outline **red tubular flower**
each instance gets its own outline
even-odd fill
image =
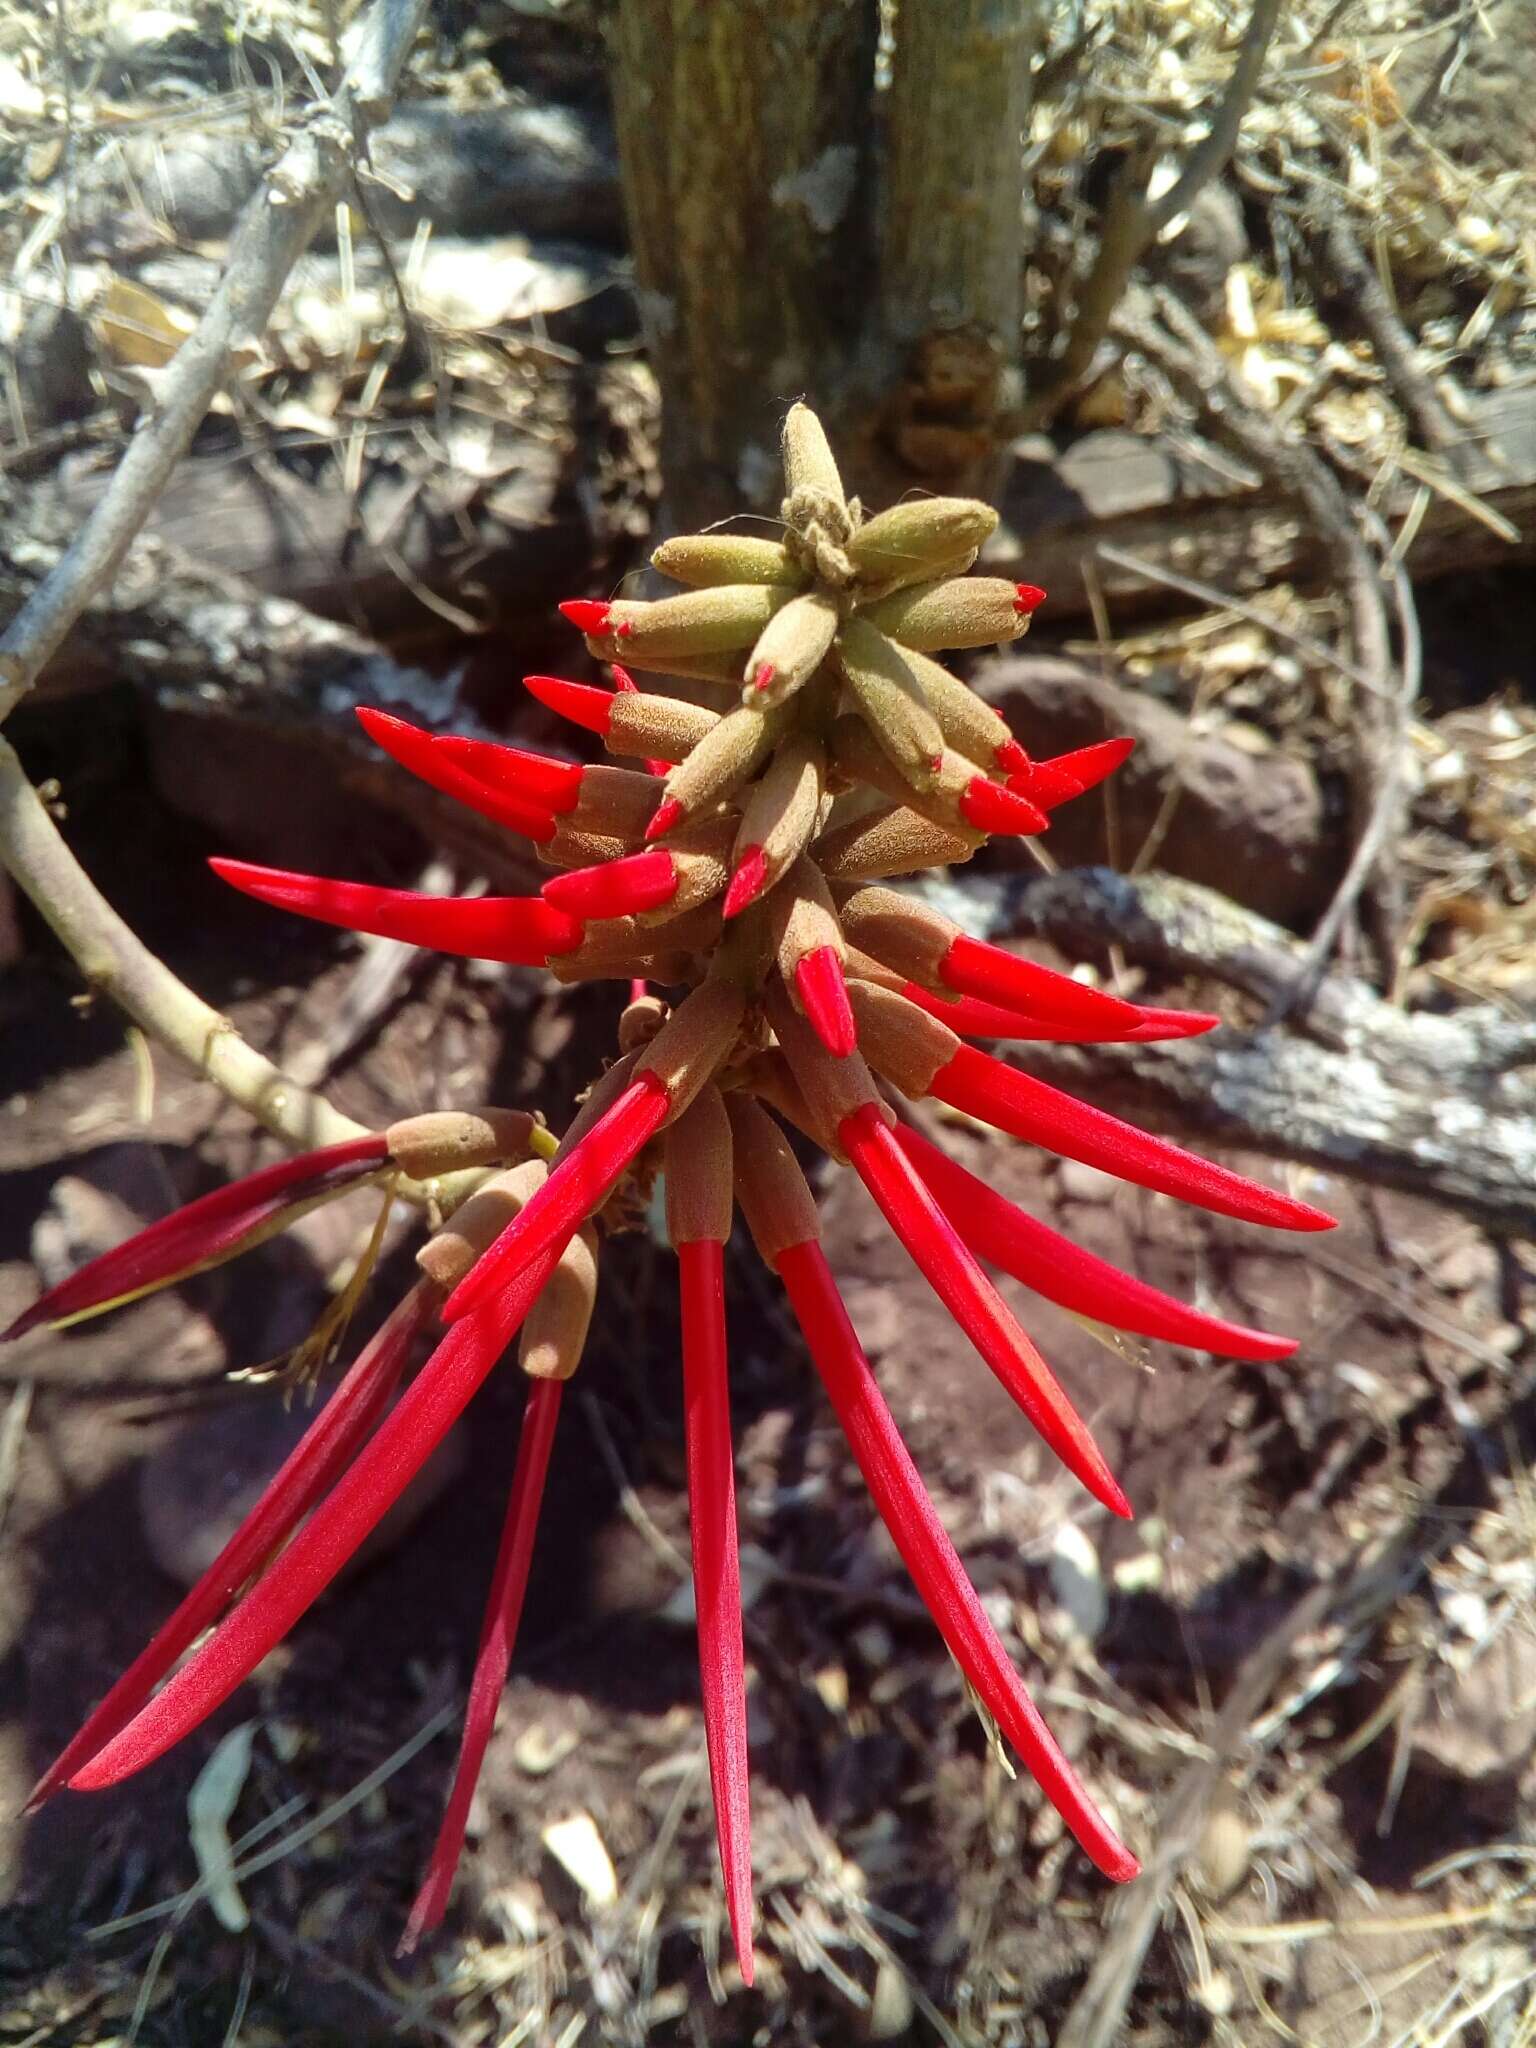
[[[827,945],[802,954],[794,969],[795,988],[805,1015],[823,1046],[836,1058],[846,1058],[856,1050],[857,1035],[842,968],[835,946]]]
[[[1029,617],[1045,600],[1047,593],[1040,587],[1021,582],[1017,584],[1014,605],[1015,612],[1022,616]]]
[[[1102,1026],[1107,1030],[1130,1027],[1140,1021],[1134,1005],[992,944],[961,934],[955,937],[938,964],[938,976],[951,990],[1062,1023]]]
[[[975,829],[990,834],[1031,836],[1044,830],[1049,821],[1045,811],[1021,793],[978,773],[967,786],[960,800],[960,809],[965,821]]]
[[[413,1951],[422,1934],[436,1927],[443,1917],[460,1857],[471,1803],[495,1720],[516,1641],[563,1386],[560,1380],[532,1380],[529,1385],[511,1491],[470,1688],[457,1763],[444,1814],[425,1875],[396,1951],[403,1956]]]
[[[899,991],[909,1001],[962,1036],[1046,1042],[1101,1044],[1166,1042],[1201,1035],[1220,1026],[1221,1018],[1213,1013],[1133,1006],[1138,1022],[1122,1029],[1106,1029],[1101,1025],[1065,1023],[962,995],[948,1000],[908,980]]]
[[[680,1271],[688,1484],[701,1686],[715,1818],[728,1914],[744,1981],[752,1984],[752,1893],[748,1765],[742,1617],[732,1442],[727,1381],[722,1243],[705,1239],[676,1245]]]
[[[281,1216],[371,1175],[387,1158],[386,1136],[370,1134],[281,1161],[195,1200],[73,1273],[27,1308],[0,1335],[4,1343],[45,1324],[61,1325],[108,1306],[118,1305],[223,1261]]]
[[[68,1779],[75,1789],[98,1790],[117,1783],[156,1760],[222,1704],[287,1633],[347,1562],[437,1447],[510,1341],[558,1264],[558,1251],[532,1259],[481,1313],[450,1329],[403,1397],[284,1552],[161,1692]]]
[[[661,1129],[672,1109],[666,1085],[652,1072],[639,1074],[553,1170],[543,1185],[450,1296],[444,1308],[444,1320],[452,1324],[478,1310],[531,1261],[556,1260],[578,1227],[599,1207],[614,1184],[644,1146]]]
[[[963,1045],[933,1079],[928,1092],[995,1128],[1128,1181],[1234,1218],[1290,1230],[1309,1231],[1335,1228],[1335,1220],[1315,1208],[1157,1138],[972,1048]]]
[[[1130,1505],[1085,1426],[1041,1357],[897,1143],[879,1104],[870,1104],[842,1119],[837,1139],[893,1229],[955,1319],[1050,1448],[1101,1503],[1122,1519],[1131,1517]]]
[[[741,914],[761,894],[767,879],[766,851],[762,845],[751,845],[744,850],[732,875],[723,906],[723,916],[728,921]]]
[[[818,1372],[879,1511],[951,1654],[1081,1846],[1106,1878],[1124,1883],[1139,1874],[1139,1865],[1096,1810],[1029,1697],[969,1581],[879,1391],[819,1245],[810,1240],[781,1251],[774,1260]]]
[[[550,767],[571,769],[578,778],[573,788],[568,775],[553,785],[542,777],[535,787],[556,787],[565,802],[555,806],[525,789],[494,781],[470,766],[462,748],[484,748],[486,743],[444,739],[370,707],[358,706],[355,712],[365,731],[385,753],[425,783],[519,834],[542,844],[554,834],[554,812],[575,802],[580,770],[573,764],[550,763]]]
[[[421,1282],[397,1306],[359,1356],[221,1552],[147,1646],[120,1677],[36,1785],[27,1803],[29,1810],[41,1804],[133,1719],[160,1681],[197,1637],[218,1618],[248,1579],[262,1568],[344,1469],[384,1411],[398,1383],[413,1339],[433,1306],[433,1289]]]
[[[1025,1213],[910,1127],[902,1126],[893,1135],[970,1251],[1069,1311],[1133,1333],[1248,1360],[1276,1361],[1295,1352],[1295,1341],[1245,1327],[1197,1311],[1101,1260]]]
[[[665,848],[655,848],[568,872],[543,885],[544,900],[573,916],[591,921],[639,914],[666,906],[678,892],[679,872],[674,856]]]
[[[588,636],[601,636],[608,631],[611,607],[606,602],[594,600],[570,600],[561,602],[558,607],[562,615],[579,631]]]
[[[1035,762],[1023,761],[1009,776],[1009,786],[1047,811],[1090,790],[1115,772],[1135,749],[1135,739],[1119,736],[1049,759]]]
[[[370,933],[458,955],[521,965],[540,965],[576,949],[584,936],[582,922],[541,897],[441,898],[421,893],[327,879],[216,857],[209,864],[223,880],[256,899],[327,924]]]
[[[673,829],[682,821],[686,814],[686,807],[683,802],[675,797],[666,797],[661,803],[645,829],[646,841],[654,841]]]

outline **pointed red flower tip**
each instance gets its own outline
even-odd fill
[[[1087,792],[1115,772],[1135,749],[1136,739],[1123,735],[1047,760],[1034,762],[1010,779],[1010,786],[1048,810]]]
[[[1031,768],[1030,758],[1018,739],[1011,738],[995,750],[994,763],[998,770],[1010,775],[1026,774]]]
[[[598,863],[560,875],[544,885],[544,898],[564,912],[586,920],[602,920],[641,913],[664,906],[676,893],[679,879],[676,861],[666,848],[654,848],[614,860]]]
[[[41,1326],[62,1323],[136,1297],[230,1256],[248,1236],[294,1203],[367,1176],[388,1157],[384,1134],[370,1134],[280,1161],[187,1204],[66,1277],[19,1314],[0,1334],[0,1343],[16,1339]]]
[[[581,921],[542,897],[447,898],[304,875],[216,857],[209,864],[223,880],[254,898],[328,924],[463,956],[523,965],[540,965],[579,946],[584,935]]]
[[[1132,1006],[1136,1021],[1132,1026],[1110,1029],[1100,1023],[1072,1023],[1006,1007],[967,995],[946,999],[909,980],[899,991],[906,999],[962,1036],[1045,1042],[1097,1044],[1159,1042],[1197,1036],[1219,1025],[1221,1018],[1205,1013]]]
[[[1130,1036],[1129,1042],[1148,1043],[1186,1039],[1205,1034],[1221,1025],[1223,1021],[1220,1015],[1189,1010],[1165,1009],[1140,1005],[1142,1022]]]
[[[1136,1006],[991,944],[959,934],[939,962],[939,976],[946,985],[960,995],[971,995],[1042,1018],[1113,1031],[1132,1027],[1140,1021]]]
[[[155,1636],[114,1685],[36,1785],[26,1804],[29,1812],[44,1802],[131,1720],[192,1642],[215,1622],[245,1582],[268,1560],[345,1468],[386,1407],[404,1368],[413,1338],[430,1311],[435,1293],[421,1282],[400,1303],[363,1350],[221,1552]]]
[[[484,741],[458,735],[445,735],[435,743],[439,758],[448,760],[489,787],[561,816],[574,808],[580,795],[584,769],[580,763],[560,759],[515,746]]]
[[[766,851],[760,844],[747,847],[733,874],[724,900],[723,915],[725,920],[733,919],[747,908],[761,894],[767,878]]]
[[[647,842],[656,840],[675,827],[685,817],[685,805],[674,797],[664,797],[645,829],[644,837]]]
[[[774,1259],[814,1363],[877,1508],[943,1640],[982,1701],[1096,1867],[1113,1882],[1125,1882],[1137,1876],[1140,1865],[1103,1820],[1036,1709],[981,1604],[877,1386],[819,1244],[810,1240],[783,1251]]]
[[[455,1325],[491,1300],[532,1262],[557,1261],[578,1227],[600,1207],[614,1184],[669,1117],[672,1098],[657,1073],[643,1068],[565,1157],[556,1162],[547,1179],[449,1297],[443,1309],[444,1320]]]
[[[459,1753],[444,1814],[423,1880],[397,1948],[397,1956],[412,1954],[422,1934],[436,1927],[443,1917],[462,1850],[471,1804],[493,1728],[517,1637],[563,1387],[561,1380],[532,1380],[529,1385],[510,1496],[472,1677]]]
[[[487,744],[437,736],[371,707],[357,706],[356,714],[365,731],[388,756],[427,784],[444,792],[474,811],[540,843],[553,836],[554,820],[550,804],[541,797],[488,781],[456,754],[457,747],[482,747]],[[523,757],[531,761],[543,758],[530,755]]]
[[[1016,593],[1013,609],[1021,616],[1030,616],[1044,601],[1047,593],[1037,586],[1022,582],[1015,585]]]
[[[559,603],[558,609],[565,618],[583,634],[591,636],[601,636],[608,633],[612,607],[607,602],[592,600],[572,600]]]
[[[895,1138],[970,1251],[1070,1312],[1140,1335],[1252,1361],[1274,1361],[1290,1356],[1297,1348],[1295,1341],[1226,1321],[1195,1310],[1081,1248],[1026,1213],[909,1127],[898,1127]]]
[[[1020,794],[978,773],[970,782],[960,800],[961,812],[967,823],[977,830],[991,834],[1030,835],[1044,830],[1049,822],[1046,813]]]
[[[533,697],[551,711],[573,723],[600,736],[606,736],[612,713],[614,694],[595,687],[551,676],[528,675],[523,678],[524,686]]]
[[[777,672],[776,665],[770,662],[760,663],[755,672],[754,686],[757,691],[762,692],[770,688]]]
[[[1057,1154],[1096,1167],[1116,1177],[1236,1219],[1295,1231],[1320,1231],[1336,1227],[1336,1219],[1311,1206],[1153,1136],[969,1046],[962,1046],[931,1082],[930,1093],[992,1126]]]
[[[838,1141],[894,1231],[947,1308],[1047,1444],[1096,1499],[1119,1517],[1129,1519],[1133,1511],[1083,1422],[1043,1360],[896,1141],[876,1102],[848,1114],[838,1126]]]
[[[848,1058],[857,1048],[857,1032],[840,960],[834,946],[826,945],[803,954],[794,968],[795,987],[802,1010],[820,1042],[834,1058]]]
[[[75,1790],[98,1790],[117,1784],[162,1756],[225,1701],[283,1638],[337,1575],[430,1457],[504,1351],[558,1262],[558,1253],[532,1260],[479,1315],[451,1328],[398,1403],[279,1557],[170,1680],[116,1735],[68,1780]]]
[[[722,1245],[710,1239],[679,1244],[687,1467],[702,1700],[718,1844],[729,1919],[744,1983],[753,1982],[749,1780],[742,1615],[732,1441],[728,1393]]]

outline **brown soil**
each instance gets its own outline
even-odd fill
[[[967,1130],[947,1131],[956,1156],[1079,1240],[1173,1291],[1305,1339],[1294,1363],[1250,1368],[1100,1338],[1007,1288],[1098,1433],[1140,1517],[1112,1525],[1048,1461],[845,1173],[824,1177],[828,1248],[893,1408],[986,1600],[1091,1783],[1143,1852],[1236,1678],[1317,1576],[1396,1536],[1384,1590],[1294,1646],[1255,1721],[1213,1766],[1220,1815],[1143,1968],[1126,2039],[1143,2045],[1267,2039],[1259,2000],[1308,2043],[1362,2040],[1377,1998],[1388,2040],[1454,1990],[1458,1970],[1514,1971],[1522,1908],[1496,1901],[1520,1873],[1484,1854],[1528,1825],[1536,1782],[1487,1686],[1532,1693],[1530,1665],[1484,1654],[1469,1595],[1492,1621],[1520,1593],[1507,1641],[1529,1636],[1529,1491],[1523,1491],[1532,1318],[1526,1267],[1456,1215],[1406,1197],[1309,1182],[1342,1225],[1327,1241],[1265,1238]],[[447,1930],[406,1966],[390,1959],[443,1793],[452,1737],[441,1737],[316,1839],[244,1885],[250,1929],[227,1933],[202,1906],[179,1928],[137,2033],[144,2044],[429,2042],[1052,2042],[1117,1919],[1030,1783],[1005,1777],[871,1510],[771,1284],[737,1244],[731,1306],[743,1540],[766,1560],[749,1616],[760,1986],[748,1994],[728,1960],[708,1810],[691,1630],[675,1606],[687,1544],[671,1261],[641,1232],[609,1246],[602,1317],[563,1425],[527,1614]],[[465,1471],[401,1544],[339,1586],[209,1727],[115,1795],[63,1798],[0,1834],[0,2042],[96,2044],[126,2038],[163,1920],[95,1941],[90,1931],[194,1881],[184,1798],[218,1738],[243,1718],[260,1722],[236,1833],[298,1796],[305,1819],[371,1772],[465,1684],[515,1443],[520,1386],[503,1373],[471,1410]],[[142,1460],[213,1407],[278,1399],[223,1377],[290,1344],[323,1298],[324,1274],[369,1220],[362,1202],[243,1263],[69,1335],[33,1337],[5,1357],[0,1416],[25,1380],[35,1388],[4,1517],[0,1596],[0,1812],[13,1816],[33,1779],[175,1599],[147,1552],[135,1487]],[[27,917],[24,955],[0,983],[0,1320],[32,1298],[36,1219],[51,1215],[54,1239],[115,1233],[268,1154],[241,1119],[157,1055],[153,1104],[117,1017],[75,1005],[76,976]],[[267,1050],[290,1057],[333,1017],[355,950],[215,891],[197,834],[144,794],[131,725],[92,738],[43,721],[20,737],[34,767],[67,766],[72,836],[144,935]],[[342,1108],[374,1122],[442,1098],[539,1102],[557,1123],[612,1028],[611,999],[546,1005],[532,982],[427,963],[329,1086]],[[617,1902],[588,1900],[542,1845],[547,1824],[588,1814],[618,1874]],[[1059,1602],[1061,1529],[1085,1534],[1109,1603],[1091,1646]],[[343,819],[357,873],[381,871],[375,820]],[[1470,1862],[1425,1893],[1409,1887],[1433,1860],[1465,1852]],[[272,797],[296,867],[309,835]],[[374,1295],[389,1301],[407,1266],[397,1249]]]

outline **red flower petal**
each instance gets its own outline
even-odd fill
[[[1142,1186],[1171,1195],[1214,1212],[1273,1227],[1306,1231],[1332,1229],[1337,1221],[1317,1209],[1129,1125],[971,1047],[962,1047],[933,1080],[931,1094],[1010,1134]]]
[[[1011,776],[1027,774],[1031,766],[1030,758],[1017,738],[1010,738],[994,751],[994,765],[1000,771]]]
[[[1044,830],[1049,822],[1047,814],[1034,803],[1017,792],[978,773],[968,785],[960,801],[961,816],[976,830],[990,834],[1032,835]]]
[[[1117,770],[1134,750],[1137,742],[1131,737],[1116,737],[1046,760],[1033,762],[1009,775],[1009,785],[1048,811],[1096,786]]]
[[[905,982],[900,994],[962,1036],[1064,1043],[1148,1043],[1182,1039],[1202,1034],[1217,1027],[1223,1020],[1211,1013],[1134,1006],[1139,1022],[1129,1028],[1109,1030],[1096,1026],[1054,1021],[963,995],[948,1000],[912,982]]]
[[[1029,616],[1045,601],[1046,592],[1037,586],[1022,582],[1015,585],[1016,593],[1014,608],[1015,612],[1023,616]]]
[[[466,807],[542,844],[553,835],[554,821],[550,805],[487,784],[447,750],[452,743],[368,706],[355,707],[359,722],[385,753],[423,781],[460,801]]]
[[[665,848],[654,848],[564,873],[543,886],[543,897],[560,910],[583,919],[597,921],[638,914],[664,906],[676,894],[680,876],[673,855]]]
[[[745,1984],[753,1981],[752,1921],[753,1917],[747,1737],[742,1616],[732,1442],[728,1394],[722,1244],[704,1240],[679,1245],[688,1480],[701,1687],[719,1852],[732,1934]]]
[[[477,1309],[508,1283],[509,1276],[530,1261],[557,1260],[577,1228],[600,1206],[613,1184],[665,1122],[672,1106],[666,1087],[653,1071],[641,1071],[572,1149],[472,1269],[444,1305],[444,1320],[453,1323]]]
[[[256,899],[338,927],[378,935],[458,955],[522,965],[539,965],[577,948],[584,936],[581,922],[542,897],[445,898],[267,868],[244,862],[214,857],[209,864],[222,879]]]
[[[142,1652],[115,1683],[41,1779],[29,1798],[28,1808],[38,1806],[133,1718],[171,1667],[289,1535],[346,1466],[387,1405],[406,1362],[412,1340],[431,1309],[434,1297],[429,1285],[420,1282],[397,1307],[360,1354],[221,1552]]]
[[[578,802],[585,770],[582,764],[511,745],[484,741],[458,735],[441,736],[435,744],[440,757],[451,762],[485,786],[558,816],[568,813]]]
[[[644,837],[648,842],[656,840],[679,824],[685,815],[685,807],[682,802],[674,797],[664,797],[645,829]]]
[[[1128,1519],[1133,1511],[1085,1426],[1043,1360],[898,1145],[877,1104],[868,1104],[844,1118],[838,1128],[838,1140],[901,1242],[984,1359],[1048,1445],[1095,1497],[1117,1515]]]
[[[563,1386],[560,1380],[531,1380],[524,1412],[511,1491],[470,1688],[457,1762],[440,1829],[397,1950],[402,1955],[412,1952],[423,1933],[437,1926],[443,1917],[460,1857],[471,1803],[495,1720],[517,1636]]]
[[[606,736],[613,709],[613,694],[595,687],[551,676],[529,675],[523,678],[525,688],[542,704],[558,715],[600,736]]]
[[[98,1790],[117,1783],[159,1758],[226,1700],[284,1636],[338,1573],[431,1455],[507,1346],[559,1260],[557,1251],[531,1262],[483,1313],[451,1328],[400,1401],[283,1554],[191,1658],[129,1724],[69,1780],[77,1790]]]
[[[724,900],[723,915],[725,920],[733,919],[747,908],[762,892],[767,876],[766,850],[760,845],[753,845],[746,849],[733,874]]]
[[[611,609],[607,602],[592,600],[572,600],[559,603],[558,608],[563,616],[583,634],[597,636],[608,632]]]
[[[0,1343],[19,1337],[36,1327],[72,1319],[100,1306],[113,1305],[188,1275],[233,1254],[243,1240],[291,1205],[365,1177],[388,1157],[385,1135],[370,1134],[280,1161],[187,1204],[76,1271],[31,1304],[0,1335]]]
[[[968,1579],[875,1382],[819,1245],[808,1241],[782,1252],[775,1261],[815,1364],[879,1512],[951,1654],[1082,1847],[1104,1875],[1119,1883],[1137,1876],[1140,1865],[1103,1821],[1030,1699]]]
[[[939,964],[939,976],[949,988],[962,995],[971,995],[1051,1020],[1110,1028],[1129,1028],[1139,1021],[1134,1005],[988,943],[960,934],[953,940]]]
[[[836,949],[829,944],[803,954],[794,967],[795,989],[805,1015],[824,1048],[836,1058],[848,1058],[857,1048],[857,1034],[841,964]]]
[[[1045,1297],[1070,1311],[1134,1333],[1244,1359],[1273,1361],[1293,1354],[1296,1342],[1201,1313],[1087,1252],[1023,1211],[909,1127],[898,1127],[895,1138],[971,1251]]]

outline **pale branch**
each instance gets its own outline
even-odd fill
[[[1090,370],[1137,263],[1165,228],[1191,205],[1200,190],[1223,171],[1235,148],[1243,116],[1254,95],[1281,10],[1281,0],[1254,0],[1226,89],[1206,132],[1171,185],[1154,199],[1148,189],[1156,155],[1140,151],[1117,179],[1106,205],[1096,256],[1078,292],[1072,323],[1063,347],[1025,408],[1026,422],[1032,427],[1045,426]]]
[[[1034,1044],[1013,1056],[1031,1071],[1080,1089],[1090,1083],[1095,1101],[1142,1119],[1311,1164],[1324,1171],[1402,1188],[1459,1207],[1488,1226],[1527,1235],[1536,1230],[1536,1020],[1511,1018],[1490,1004],[1446,1014],[1401,1011],[1357,978],[1334,974],[1321,980],[1302,1030],[1229,1026],[1183,1043],[1094,1052]],[[1292,986],[1309,950],[1293,936],[1212,891],[1159,874],[1133,880],[1102,868],[1082,868],[1047,877],[1007,878],[991,928],[1038,933],[1073,955],[1116,948],[1130,961],[1224,982],[1269,1007]]]
[[[233,347],[263,331],[293,265],[356,170],[369,130],[387,113],[394,87],[427,8],[427,0],[375,0],[351,38],[350,62],[336,94],[308,115],[247,206],[234,235],[222,281],[193,333],[183,343],[157,385],[155,404],[132,439],[106,491],[65,555],[0,637],[0,721],[27,692],[93,595],[113,576],[146,520],[226,377]]]

